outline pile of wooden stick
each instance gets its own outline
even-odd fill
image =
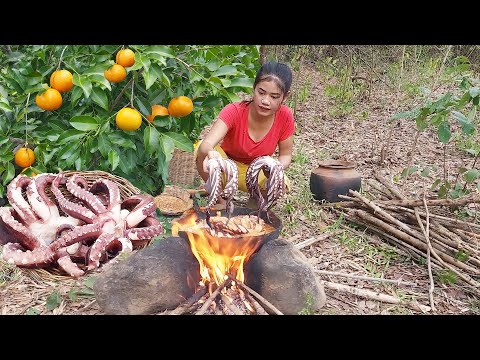
[[[266,315],[270,314],[283,315],[278,309],[267,300],[251,288],[230,276],[210,294],[205,286],[198,289],[191,297],[181,304],[175,309],[161,314],[163,315],[253,315]]]
[[[369,181],[370,185],[378,191],[379,199],[368,198],[353,190],[349,190],[350,196],[341,196],[345,201],[335,204],[337,211],[343,213],[347,220],[362,225],[382,238],[405,251],[414,257],[426,259],[430,275],[432,268],[439,270],[449,270],[453,272],[462,280],[472,287],[473,292],[480,293],[480,283],[473,278],[480,276],[480,224],[459,220],[451,216],[439,215],[441,207],[456,208],[470,204],[480,202],[480,196],[475,194],[456,199],[409,199],[390,181],[386,179],[379,173],[375,173],[375,178],[378,182]]]

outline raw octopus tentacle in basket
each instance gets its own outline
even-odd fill
[[[71,276],[78,277],[84,274],[86,270],[92,270],[99,267],[101,263],[124,252],[141,247],[163,232],[163,227],[154,215],[156,208],[152,195],[143,194],[126,180],[105,172],[96,171],[84,172],[44,173],[31,178],[21,174],[12,180],[7,188],[7,197],[12,207],[0,207],[0,227],[5,229],[5,239],[0,239],[0,243],[5,243],[2,254],[3,260],[21,267],[33,268],[57,266]]]

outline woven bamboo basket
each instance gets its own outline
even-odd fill
[[[90,187],[94,182],[100,178],[112,181],[119,187],[121,198],[122,201],[131,196],[140,194],[142,191],[130,183],[127,179],[104,171],[95,170],[93,171],[64,171],[63,174],[67,177],[77,174],[83,177],[87,182]]]
[[[168,168],[168,175],[167,180],[172,184],[183,187],[192,187],[195,181],[195,177],[197,174],[194,153],[175,148],[173,154],[172,158],[169,163]]]

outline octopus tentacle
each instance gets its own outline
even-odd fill
[[[97,215],[106,212],[107,210],[98,197],[88,190],[88,184],[86,180],[81,175],[75,174],[69,178],[66,184],[68,191],[78,198]]]
[[[10,234],[14,236],[22,247],[28,250],[33,250],[38,247],[42,246],[42,244],[33,233],[30,229],[26,227],[21,223],[16,220],[13,215],[15,211],[13,208],[1,207],[0,210],[0,216],[1,220]]]
[[[36,175],[27,187],[27,192],[26,190],[27,197],[32,209],[38,216],[44,222],[45,222],[52,218],[58,218],[60,215],[57,207],[54,201],[53,201],[47,196],[45,191],[46,187],[54,181],[55,175],[48,173]]]
[[[63,235],[56,241],[49,245],[50,248],[55,251],[61,248],[69,246],[77,242],[93,238],[97,238],[101,235],[103,222],[96,222],[98,223],[84,225],[76,228]]]
[[[80,269],[78,265],[71,260],[70,255],[65,255],[58,258],[57,261],[58,264],[61,269],[74,278],[78,278],[84,275],[84,271]]]
[[[125,219],[127,229],[132,228],[136,226],[143,220],[148,216],[152,215],[155,211],[156,207],[153,196],[149,195],[133,195],[123,201],[121,205],[121,209],[128,209],[134,207],[130,212]]]
[[[274,206],[279,198],[281,198],[284,194],[284,173],[283,166],[280,162],[270,167],[269,176],[267,183],[267,205],[266,210],[268,210]]]
[[[120,217],[120,210],[121,198],[120,191],[117,185],[113,182],[106,179],[98,179],[92,184],[90,188],[90,192],[94,194],[101,193],[107,193],[107,211],[111,212],[116,217]]]
[[[238,168],[236,164],[233,160],[229,159],[222,159],[220,162],[222,171],[225,173],[226,180],[223,192],[221,193],[221,197],[226,200],[226,206],[227,216],[229,220],[234,210],[233,202],[233,198],[235,194],[238,189],[238,181],[239,177]]]
[[[103,254],[105,254],[107,247],[111,242],[115,240],[115,237],[111,234],[106,233],[102,233],[97,239],[91,247],[87,260],[87,266],[88,270],[92,270],[99,267],[101,258]]]
[[[163,227],[161,223],[155,217],[147,216],[144,220],[140,222],[136,228],[127,229],[125,232],[125,237],[130,240],[135,242],[140,240],[144,240],[151,239],[163,233]]]
[[[207,169],[209,173],[209,177],[205,185],[207,191],[209,195],[206,208],[210,209],[214,205],[215,205],[222,191],[222,183],[220,163],[218,159],[209,159],[207,163]]]
[[[32,181],[32,179],[22,174],[20,174],[15,178],[11,181],[7,187],[7,198],[9,202],[16,212],[21,219],[24,224],[28,225],[38,220],[38,218],[32,209],[30,205],[23,196],[22,192]]]
[[[257,200],[259,216],[262,210],[267,211],[267,218],[269,218],[268,214],[268,210],[275,206],[278,199],[284,195],[284,169],[282,164],[278,161],[269,156],[263,156],[257,158],[252,162],[247,170],[246,177],[246,182],[249,193],[253,198]],[[264,196],[260,190],[258,182],[259,171],[262,170],[267,178],[268,178],[266,186],[266,196]]]
[[[43,246],[35,249],[31,251],[29,250],[25,251],[20,244],[16,243],[8,243],[4,245],[2,253],[2,258],[9,263],[21,267],[45,267],[51,264],[55,259],[55,252],[48,247]]]
[[[18,242],[17,238],[12,234],[8,226],[6,225],[1,216],[0,217],[0,245],[3,245],[10,242]],[[10,210],[6,209],[9,211],[15,211],[12,209]],[[1,212],[2,211],[6,211],[0,209],[0,214]]]
[[[89,224],[93,223],[97,215],[95,214],[89,209],[77,203],[75,203],[67,199],[62,193],[59,188],[59,185],[65,181],[63,174],[58,174],[53,182],[52,181],[51,190],[58,202],[59,206],[66,214],[79,219]]]
[[[258,178],[260,171],[263,167],[265,163],[264,157],[259,157],[252,161],[247,170],[246,175],[246,184],[248,192],[252,198],[256,200],[258,205],[259,211],[263,210],[266,205],[266,202],[261,192],[258,182]]]

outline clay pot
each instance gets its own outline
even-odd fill
[[[313,195],[316,200],[325,200],[329,202],[334,202],[343,201],[337,195],[349,195],[349,189],[359,191],[361,186],[361,176],[359,172],[355,170],[355,163],[349,161],[335,160],[327,160],[319,163],[317,168],[312,170],[310,178],[310,189]]]

